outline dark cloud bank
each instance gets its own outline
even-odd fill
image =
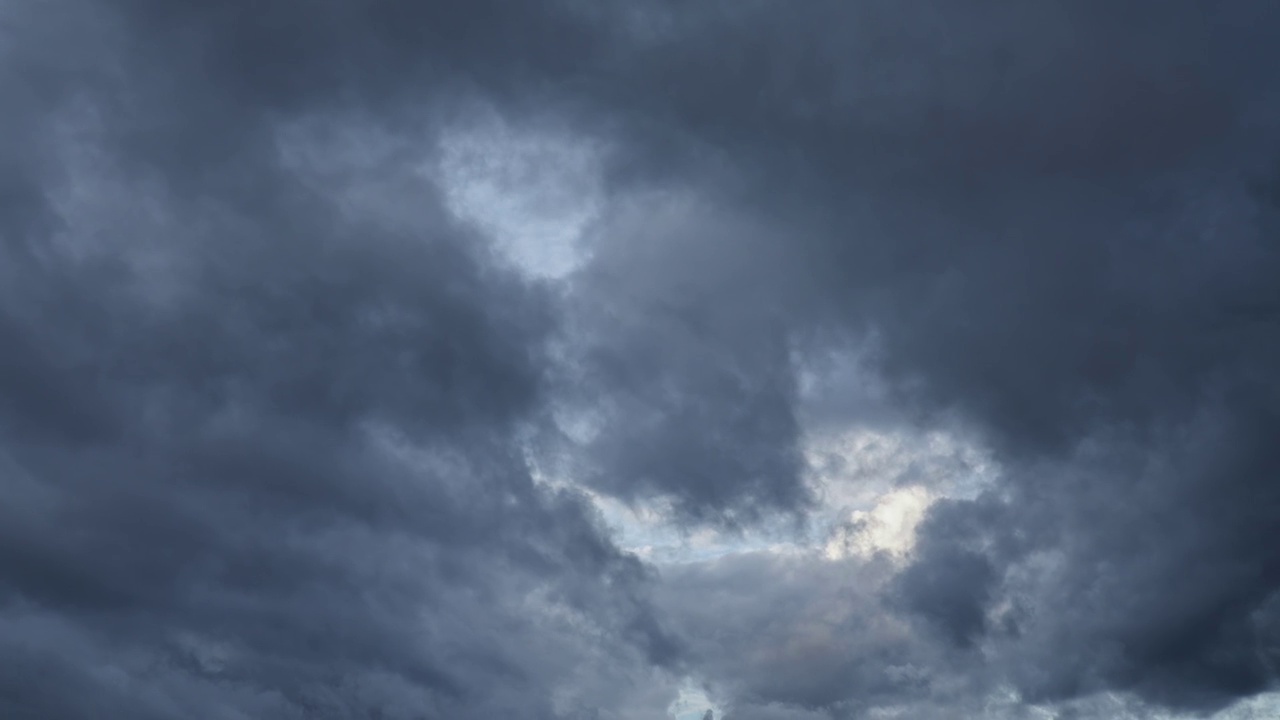
[[[1280,95],[1280,6],[1270,2],[1116,1],[525,2],[57,0],[4,5],[0,19],[0,716],[16,718],[660,718],[680,676],[706,682],[733,718],[944,717],[1110,717],[1090,699],[1120,696],[1134,716],[1209,713],[1275,688],[1280,667]],[[908,562],[754,554],[657,569],[618,547],[583,492],[535,483],[530,456],[598,493],[669,508],[672,523],[743,531],[778,515],[801,523],[820,500],[806,478],[803,371],[854,347],[883,391],[872,410],[837,382],[820,421],[907,431],[947,427],[990,449],[1000,477],[977,497],[933,504]],[[483,233],[451,215],[436,183],[416,170],[441,131],[482,108],[505,119],[603,143],[608,210],[593,232],[590,261],[563,281],[530,280],[496,256]],[[565,407],[594,418],[590,434],[561,434],[553,417]],[[350,210],[351,196],[374,197],[406,221]],[[686,197],[682,211],[648,212],[646,201]]]

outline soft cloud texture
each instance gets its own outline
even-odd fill
[[[57,0],[0,7],[0,440],[0,712],[18,718],[652,718],[704,699],[727,718],[1093,718],[1268,714],[1280,664],[1280,445],[1280,228],[1276,6],[1263,1],[975,2],[525,2]]]

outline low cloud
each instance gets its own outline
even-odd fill
[[[917,717],[1236,717],[1269,712],[1280,660],[1280,553],[1269,539],[1278,517],[1280,203],[1275,192],[1280,111],[1273,2],[953,3],[933,0],[783,3],[474,2],[454,7],[392,0],[308,3],[55,0],[0,10],[0,379],[0,712],[19,718],[658,718],[693,686],[728,720]]]

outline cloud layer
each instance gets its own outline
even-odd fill
[[[1280,670],[1280,381],[1280,94],[1272,36],[1280,10],[1260,2],[780,2],[185,2],[55,0],[0,11],[0,328],[0,711],[16,718],[650,718],[687,710],[693,685],[727,718],[1157,717],[1244,712],[1267,702]],[[717,551],[655,556],[641,546],[665,536]]]

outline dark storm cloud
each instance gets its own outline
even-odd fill
[[[654,201],[623,215],[628,221],[643,213],[642,225],[604,226],[613,231],[570,291],[575,306],[569,340],[576,361],[568,369],[570,407],[584,408],[593,431],[577,474],[602,490],[627,499],[657,496],[671,500],[680,519],[731,525],[749,524],[771,511],[802,509],[812,501],[801,480],[802,462],[798,448],[797,387],[786,320],[771,306],[775,296],[760,284],[777,285],[757,255],[735,263],[733,253],[749,247],[762,254],[776,252],[759,243],[759,229],[732,225],[691,208],[671,210]]]
[[[0,529],[0,708],[17,717],[586,717],[626,703],[652,666],[679,666],[721,690],[736,717],[856,717],[878,707],[994,714],[985,699],[1010,687],[1027,702],[1064,702],[1115,689],[1172,709],[1208,709],[1276,686],[1280,560],[1270,536],[1277,522],[1280,210],[1266,189],[1279,145],[1272,2],[806,2],[677,3],[119,2],[100,5],[63,1],[4,8],[0,161],[0,422],[4,499]],[[849,412],[861,422],[957,425],[990,447],[1002,475],[985,496],[933,507],[909,565],[746,558],[672,571],[661,582],[605,538],[581,498],[534,485],[524,452],[607,495],[670,504],[676,521],[746,527],[776,511],[799,516],[815,502],[802,453],[804,398],[798,378],[818,357],[856,346],[894,413]],[[458,225],[414,166],[444,123],[466,121],[469,102],[604,140],[609,199],[585,266],[558,289],[527,282],[497,265],[479,231]],[[352,188],[413,207],[409,227],[351,208]],[[853,403],[822,397],[824,425]]]
[[[912,696],[928,696],[928,678],[921,672],[929,647],[901,632],[901,624],[886,618],[874,593],[890,569],[886,564],[831,563],[811,558],[774,557],[755,553],[669,570],[660,601],[682,637],[687,638],[699,669],[716,690],[733,703],[729,717],[737,717],[750,706],[778,705],[796,713],[838,712],[846,714]]]
[[[358,157],[326,178],[287,160],[287,142],[312,142],[321,156],[338,155],[342,142],[288,131],[308,123],[394,137],[398,117],[444,110],[433,101],[449,65],[487,59],[512,31],[545,17],[432,12],[401,3],[307,5],[64,2],[4,9],[6,117],[3,244],[0,248],[0,442],[4,495],[0,523],[0,597],[6,619],[0,634],[0,713],[17,718],[334,717],[573,717],[622,704],[648,666],[673,662],[677,650],[645,604],[646,571],[605,539],[581,497],[543,491],[532,484],[521,448],[521,428],[538,414],[552,309],[546,292],[489,263],[484,239],[453,221],[405,158]],[[410,230],[344,210],[340,194],[368,177],[413,199],[419,226]],[[551,31],[539,35],[549,64],[567,40]]]
[[[960,406],[1000,430],[990,439],[1014,454],[1067,447],[1097,420],[1147,422],[1184,381],[1205,371],[1202,348],[1239,325],[1215,307],[1257,307],[1247,296],[1266,293],[1268,251],[1252,232],[1251,200],[1241,194],[1268,143],[1265,59],[1265,12],[1240,5],[1211,12],[1193,4],[1074,5],[842,3],[702,5],[653,12],[634,44],[605,58],[594,106],[617,114],[612,169],[619,189],[674,188],[738,218],[718,222],[701,217],[672,233],[647,217],[621,241],[608,235],[586,275],[582,304],[597,313],[625,301],[639,320],[617,311],[592,329],[607,350],[586,357],[587,374],[629,392],[648,386],[619,427],[621,448],[601,448],[613,478],[629,475],[687,506],[702,491],[702,515],[741,488],[759,488],[739,504],[804,505],[787,404],[793,350],[809,351],[815,328],[875,334],[883,371],[927,413]],[[699,407],[721,416],[719,444],[678,429],[695,424]],[[1200,281],[1223,295],[1221,303],[1199,304]],[[687,357],[712,367],[696,385]],[[1157,369],[1138,366],[1145,354],[1167,357]],[[624,459],[631,438],[645,460]],[[764,468],[773,482],[753,482],[753,467]],[[784,440],[768,450],[757,440],[765,435]],[[663,451],[643,451],[650,437]]]
[[[743,309],[760,320],[757,343],[768,344],[780,315],[784,336],[804,350],[814,327],[863,337],[893,395],[923,422],[960,422],[982,435],[1005,470],[1001,487],[980,502],[938,508],[924,527],[915,563],[895,586],[900,608],[961,648],[982,648],[1027,700],[1055,700],[1110,689],[1129,690],[1155,703],[1202,710],[1275,686],[1273,603],[1280,586],[1274,543],[1267,541],[1277,509],[1277,301],[1277,207],[1261,188],[1276,153],[1275,9],[1268,3],[973,3],[846,3],[706,5],[664,16],[654,48],[621,71],[631,118],[641,182],[668,172],[716,184],[699,196],[777,231],[774,243],[724,242],[710,229],[672,249],[654,287],[715,248],[724,263],[765,273],[750,296],[779,315]],[[757,369],[752,387],[769,388],[770,373]],[[709,310],[730,296],[719,294],[699,304]]]

